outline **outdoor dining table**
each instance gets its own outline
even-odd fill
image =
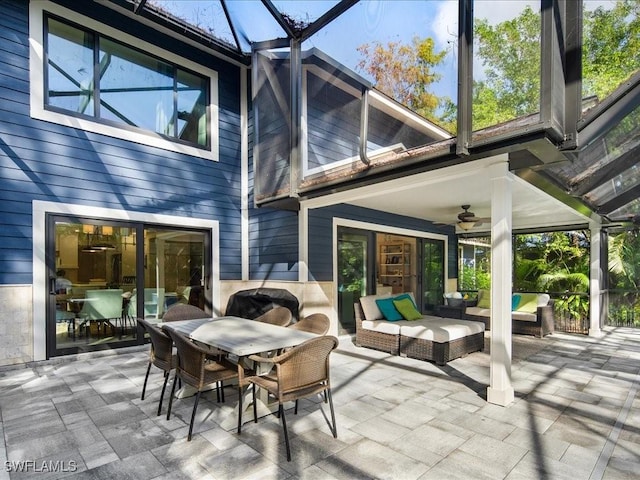
[[[244,374],[245,358],[250,355],[277,351],[281,349],[298,345],[309,339],[316,337],[316,334],[233,316],[226,316],[215,318],[208,318],[158,323],[157,326],[184,334],[200,345],[224,351],[237,358],[239,382],[243,382]],[[269,405],[266,392],[261,391],[257,397],[257,408],[259,417],[273,412],[277,406]],[[231,416],[221,424],[224,429],[232,429],[236,424],[236,419]],[[269,373],[270,369],[260,364],[255,366],[255,371],[257,375]],[[252,399],[249,394],[243,404],[246,410],[253,405]],[[252,418],[252,414],[246,416],[243,411],[243,418]],[[189,393],[182,392],[179,396],[187,396]]]

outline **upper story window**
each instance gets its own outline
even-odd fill
[[[48,1],[30,2],[30,63],[31,117],[121,139],[203,158],[218,160],[218,77],[217,72],[131,35]]]
[[[208,91],[206,78],[121,43],[51,17],[47,17],[46,58],[46,106],[106,121],[152,131],[168,137],[204,147],[209,145],[209,127],[207,117]]]

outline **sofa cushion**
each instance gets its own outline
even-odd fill
[[[477,316],[490,317],[491,310],[488,308],[482,308],[477,306],[473,306],[471,307],[467,307],[465,311],[466,314],[473,315]]]
[[[412,300],[409,298],[402,298],[398,299],[394,299],[393,302],[396,308],[400,313],[405,320],[412,321],[422,318],[422,314],[418,311]]]
[[[379,295],[372,295],[364,296],[360,298],[360,302],[363,312],[365,319],[370,320],[379,320],[384,319],[384,316],[376,304],[376,300],[382,298],[387,298],[391,297],[391,294],[381,294]]]
[[[484,332],[485,326],[483,322],[446,319],[438,317],[426,316],[420,320],[411,322],[403,322],[400,326],[400,334],[407,337],[433,341],[439,343],[443,343],[465,337],[471,335]]]
[[[534,293],[520,293],[520,301],[516,310],[520,312],[532,313],[536,313],[538,305],[538,294]]]
[[[393,296],[388,298],[376,299],[375,302],[379,309],[382,313],[384,318],[388,321],[394,322],[396,321],[403,320],[403,315],[399,312],[394,304],[394,300]]]
[[[400,328],[403,323],[411,323],[404,320],[395,322],[391,322],[384,320],[376,320],[372,321],[366,320],[362,320],[362,328],[368,330],[374,331],[379,333],[383,333],[395,335],[400,335]]]
[[[519,311],[513,311],[512,314],[512,320],[526,321],[531,322],[536,322],[537,320],[537,314],[535,313],[531,313]]]
[[[491,298],[491,294],[489,290],[485,289],[479,289],[478,294],[478,298],[477,307],[482,308],[487,308],[487,309],[491,308],[490,302]]]

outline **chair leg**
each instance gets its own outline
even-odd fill
[[[326,389],[325,392],[329,402],[332,420],[333,425],[332,432],[334,438],[337,438],[337,428],[334,409],[331,393],[330,389]]]
[[[220,403],[221,401],[220,382],[219,381],[217,382],[216,383],[216,390],[217,400],[216,398],[217,403]]]
[[[242,417],[243,405],[242,407],[243,394],[242,387],[240,383],[238,383],[238,419],[237,434],[241,434]]]
[[[164,380],[158,407],[157,416],[160,416],[161,412],[162,405],[167,383],[169,378],[169,371],[165,371],[164,374]]]
[[[151,367],[151,362],[149,362],[144,381],[143,386],[141,398],[141,400],[144,400],[147,383],[147,382]]]
[[[220,395],[222,403],[225,403],[224,384],[224,382],[220,380],[219,385]]]
[[[257,423],[257,411],[256,394],[256,390],[257,388],[255,384],[252,384],[252,392],[253,398],[252,396],[253,403],[253,407],[254,423]]]
[[[191,441],[192,435],[193,426],[196,412],[199,400],[201,393],[199,390],[196,395],[193,409],[190,424],[188,435],[188,441]]]
[[[298,399],[296,399],[295,402],[294,414],[297,415],[298,411]]]
[[[289,441],[284,410],[282,403],[279,403],[279,410],[278,408],[280,418],[281,418],[285,440],[286,451],[287,457],[287,461],[291,461],[291,457]]]
[[[170,398],[168,408],[167,415],[166,419],[169,420],[170,418],[171,409],[174,396],[175,392],[176,382],[178,375],[176,370],[173,381]]]

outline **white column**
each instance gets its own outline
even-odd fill
[[[489,170],[491,185],[491,306],[490,333],[490,382],[487,392],[487,398],[488,402],[503,406],[510,404],[514,399],[514,392],[511,382],[512,342],[511,305],[512,285],[512,182],[508,169],[507,161],[490,165]]]
[[[590,246],[590,283],[589,287],[590,313],[590,319],[589,336],[597,336],[601,335],[600,321],[601,307],[601,297],[600,293],[602,284],[601,283],[602,276],[601,261],[601,230],[600,225],[593,223],[590,226],[591,237]]]

